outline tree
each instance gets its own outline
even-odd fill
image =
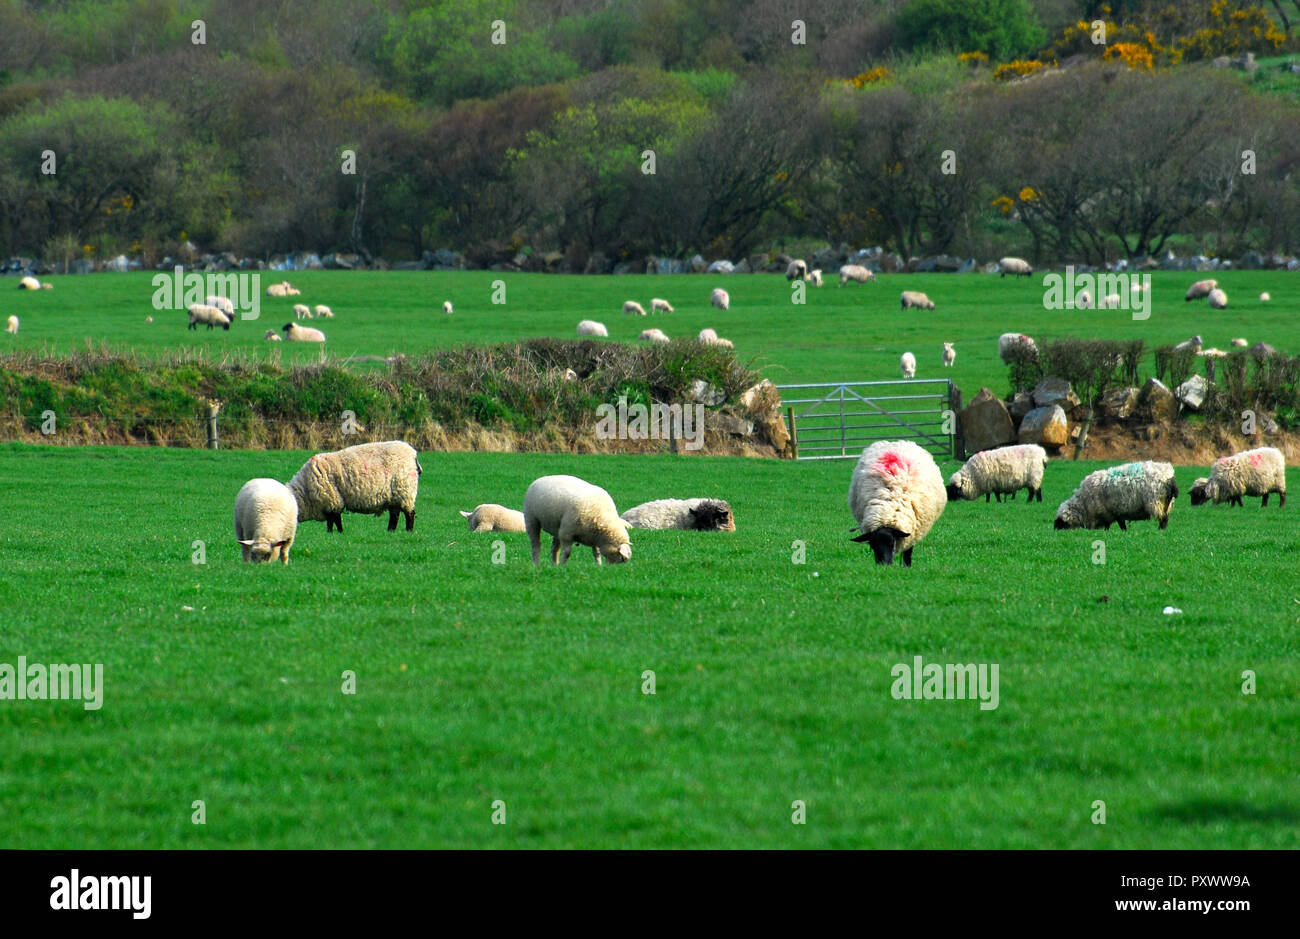
[[[941,49],[956,52],[982,51],[995,61],[1006,61],[1026,55],[1041,47],[1046,42],[1046,34],[1028,0],[911,0],[899,10],[896,22],[902,43],[909,49]]]

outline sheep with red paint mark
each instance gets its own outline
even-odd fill
[[[1212,501],[1216,504],[1227,502],[1237,506],[1243,505],[1242,496],[1262,496],[1261,506],[1267,507],[1270,493],[1279,493],[1279,507],[1284,507],[1286,499],[1285,457],[1281,451],[1272,447],[1261,447],[1220,458],[1212,468],[1210,477],[1197,478],[1189,492],[1191,504],[1197,506]]]
[[[932,456],[912,441],[880,441],[864,450],[855,468],[848,495],[848,504],[859,533],[852,541],[870,544],[877,564],[892,565],[895,556],[901,554],[904,566],[911,566],[913,549],[927,534],[946,506],[947,496],[942,475]]]

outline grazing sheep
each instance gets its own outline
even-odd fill
[[[38,279],[32,276],[23,276],[18,284],[18,289],[36,290],[41,288],[42,285]]]
[[[1194,507],[1210,500],[1217,504],[1227,501],[1242,507],[1242,496],[1262,496],[1261,507],[1266,507],[1271,492],[1280,493],[1279,507],[1284,507],[1286,499],[1285,457],[1280,450],[1272,447],[1261,447],[1221,458],[1214,463],[1209,478],[1198,478],[1189,491],[1191,503]]]
[[[496,504],[480,504],[472,512],[460,511],[461,515],[466,518],[469,532],[526,532],[524,513]]]
[[[652,298],[651,303],[651,313],[657,313],[661,312],[668,313],[676,312],[671,304],[666,300],[661,298]]]
[[[1174,352],[1185,352],[1190,351],[1194,353],[1199,353],[1203,347],[1203,342],[1202,337],[1198,334],[1174,346]]]
[[[1046,451],[1039,445],[1019,445],[981,451],[971,456],[960,469],[950,477],[945,490],[950,501],[975,500],[981,494],[985,495],[987,504],[994,495],[1000,503],[1002,494],[1009,494],[1011,500],[1020,488],[1028,489],[1028,502],[1042,501],[1041,490],[1047,456]]]
[[[309,327],[299,327],[295,322],[289,322],[282,329],[287,340],[293,342],[326,342],[325,333],[317,329]]]
[[[1271,298],[1269,293],[1263,291],[1259,296],[1260,302],[1269,302]]]
[[[792,260],[789,263],[785,274],[787,281],[794,281],[795,279],[808,280],[808,268],[806,262],[802,260]]]
[[[946,507],[947,498],[942,476],[931,455],[912,441],[879,441],[864,451],[855,467],[848,495],[848,504],[860,535],[850,540],[871,545],[877,565],[892,565],[896,553],[901,553],[904,565],[911,567],[913,549],[925,536]]]
[[[710,300],[711,305],[722,310],[729,310],[730,299],[727,291],[721,288],[715,288],[711,291]]]
[[[539,478],[529,486],[524,498],[524,516],[534,564],[540,566],[540,544],[542,531],[552,535],[551,559],[553,564],[566,564],[574,543],[591,547],[597,564],[607,560],[613,563],[625,562],[631,558],[631,545],[625,524],[619,517],[614,502],[605,490],[573,476],[554,475]]]
[[[255,478],[244,484],[237,494],[234,509],[234,522],[235,538],[241,546],[242,560],[246,563],[270,562],[278,559],[286,566],[289,562],[290,550],[295,537],[299,513],[298,505],[293,493],[279,481],[267,478]]]
[[[686,500],[666,499],[647,502],[626,511],[621,517],[630,528],[659,530],[666,529],[709,531],[735,531],[734,517],[729,503],[719,499],[695,498]]]
[[[839,270],[840,279],[839,286],[843,286],[848,282],[862,283],[864,284],[875,280],[875,274],[867,268],[859,265],[842,265]]]
[[[315,305],[314,310],[315,316],[319,318],[334,318],[334,314],[328,305]]]
[[[231,320],[232,324],[236,320],[236,316],[232,301],[227,297],[216,295],[212,295],[205,298],[205,304],[211,306],[215,307],[220,310]]]
[[[950,367],[954,366],[956,354],[953,342],[944,342],[942,358],[944,367]]]
[[[311,309],[305,304],[295,304],[293,307],[293,312],[296,319],[305,319],[312,318],[313,316]]]
[[[808,280],[815,286],[819,287],[823,286],[823,273],[821,269],[815,269],[809,272]]]
[[[6,332],[10,334],[17,334],[19,330],[19,318],[15,315],[10,315],[7,320]]]
[[[1081,309],[1089,309],[1093,307],[1093,297],[1089,290],[1084,290],[1079,293],[1074,307]]]
[[[1033,272],[1032,266],[1026,261],[1022,259],[1014,257],[1004,257],[998,262],[1000,271],[1000,276],[1004,277],[1008,275],[1030,277]]]
[[[998,350],[1000,359],[1006,364],[1011,364],[1011,358],[1012,350],[1022,347],[1029,351],[1032,357],[1037,357],[1038,351],[1034,340],[1025,334],[1005,333],[998,338]]]
[[[204,323],[210,331],[215,326],[219,326],[224,330],[228,331],[232,320],[216,307],[200,304],[192,304],[188,307],[189,319],[187,329],[197,329],[197,323]]]
[[[1194,282],[1188,289],[1185,296],[1185,301],[1190,301],[1206,297],[1217,287],[1217,280],[1211,279]]]
[[[595,321],[587,320],[581,320],[577,326],[577,334],[581,336],[608,337],[608,333],[604,324]]]
[[[1222,289],[1214,288],[1208,295],[1208,304],[1211,308],[1218,309],[1225,309],[1229,301],[1226,294]]]
[[[628,300],[623,304],[622,311],[624,314],[646,316],[646,310],[636,301]]]
[[[341,515],[343,511],[375,515],[389,511],[388,531],[396,530],[399,513],[404,514],[407,532],[413,531],[419,477],[422,471],[416,450],[405,442],[392,441],[355,445],[341,450],[316,454],[308,460],[287,485],[297,500],[299,521],[326,521],[328,531],[343,531]]]
[[[915,377],[916,365],[916,360],[914,355],[910,352],[904,352],[900,358],[900,369],[903,379],[911,379]]]
[[[267,330],[264,336],[265,341],[275,342],[282,341],[282,337],[278,333],[273,330]]]
[[[1235,347],[1244,348],[1248,346],[1248,342],[1246,338],[1238,337],[1231,339],[1230,344]]]
[[[669,337],[661,330],[656,327],[651,329],[643,330],[639,335],[639,339],[660,343],[666,343],[670,341]]]
[[[1122,531],[1127,529],[1126,522],[1154,518],[1158,520],[1160,529],[1166,528],[1171,510],[1179,491],[1170,463],[1146,461],[1129,463],[1096,471],[1086,476],[1072,496],[1058,507],[1054,527],[1059,530],[1075,528],[1108,529],[1112,523],[1118,523]]]
[[[901,309],[905,310],[911,307],[928,310],[935,310],[935,305],[924,293],[915,291],[903,291],[900,296]]]
[[[1113,309],[1120,307],[1121,298],[1119,294],[1112,293],[1105,296],[1097,305],[1097,309]]]
[[[697,341],[704,343],[717,343],[719,338],[715,330],[711,328],[705,328],[700,331],[697,336]]]
[[[448,301],[444,301],[443,308],[442,307],[444,314],[451,315],[453,312],[453,305],[451,301],[447,300]]]

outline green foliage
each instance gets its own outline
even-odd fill
[[[1008,61],[1029,53],[1043,45],[1047,38],[1028,0],[909,0],[898,12],[897,26],[902,44],[908,49],[938,49],[956,52],[982,51],[995,61]]]

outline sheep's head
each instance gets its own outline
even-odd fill
[[[892,565],[898,544],[905,540],[909,535],[894,528],[888,527],[881,527],[870,532],[862,534],[850,540],[857,543],[869,543],[873,551],[876,563],[880,565]]]
[[[735,531],[734,518],[729,504],[722,500],[707,500],[690,510],[693,530],[710,531]]]
[[[1059,506],[1054,523],[1055,530],[1062,530],[1083,527],[1083,521],[1076,506],[1072,500],[1068,500]]]
[[[605,545],[598,549],[601,557],[605,560],[612,564],[624,563],[631,560],[631,548],[630,543],[625,542],[617,545]]]
[[[285,547],[289,542],[285,540],[274,542],[256,542],[252,540],[239,540],[241,545],[248,549],[248,560],[254,563],[265,563],[274,560],[278,557],[283,559],[283,554]]]
[[[1195,480],[1189,491],[1190,502],[1194,507],[1203,504],[1209,500],[1209,479],[1205,477],[1200,477]]]
[[[960,501],[966,498],[965,488],[969,485],[969,477],[963,471],[959,470],[952,475],[948,481],[946,488],[948,499],[954,501]]]

